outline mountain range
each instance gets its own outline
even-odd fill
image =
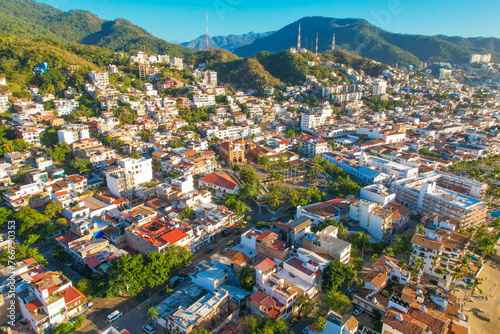
[[[298,27],[301,23],[301,43],[303,48],[314,50],[317,33],[319,37],[318,44],[319,53],[330,50],[334,33],[337,47],[386,64],[403,66],[412,64],[417,65],[423,62],[445,61],[455,63],[465,63],[471,53],[491,53],[494,61],[500,61],[500,39],[479,37],[475,38],[452,37],[443,35],[429,36],[393,33],[377,27],[362,19],[349,18],[343,19],[316,16],[305,17],[274,32],[209,37],[209,48],[228,50],[241,57],[252,57],[261,51],[278,52],[297,46]],[[114,51],[130,52],[140,50],[148,52],[188,57],[200,49],[206,49],[206,39],[205,35],[182,45],[169,43],[152,35],[145,30],[122,18],[111,21],[104,20],[87,11],[75,10],[64,12],[48,5],[29,0],[0,0],[0,34],[54,39],[65,42],[73,42],[104,47]]]
[[[305,17],[282,28],[269,36],[256,40],[252,43],[234,50],[235,54],[241,57],[251,57],[262,51],[277,52],[288,49],[297,45],[299,22],[301,26],[301,46],[310,50],[315,50],[316,33],[318,33],[318,48],[320,53],[331,49],[333,37],[335,33],[336,46],[346,50],[354,52],[362,56],[391,65],[416,65],[422,62],[447,61],[454,63],[462,63],[467,62],[469,55],[475,53],[490,53],[496,61],[500,61],[500,38],[474,38],[452,37],[440,35],[436,36],[429,36],[392,33],[377,27],[365,20],[352,18],[341,19],[315,16],[317,17]]]
[[[275,32],[273,31],[269,32],[261,33],[257,33],[251,32],[246,34],[238,35],[231,34],[227,36],[220,36],[208,37],[208,45],[209,49],[223,49],[231,52],[236,49],[241,47],[252,43],[256,40],[267,36]],[[207,50],[207,35],[205,34],[190,42],[181,43],[180,45],[184,46],[188,48],[192,48],[200,50]]]
[[[145,30],[124,19],[119,18],[113,21],[104,20],[87,11],[75,10],[64,12],[48,5],[29,0],[0,0],[0,34],[28,37],[46,38],[66,42],[75,42],[80,44],[93,45],[107,48],[113,51],[123,51],[127,52],[141,50],[159,54],[168,54],[172,56],[189,56],[195,51],[176,44],[169,43],[152,35]]]

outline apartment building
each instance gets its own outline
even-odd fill
[[[272,259],[277,259],[281,261],[286,260],[289,256],[289,249],[284,241],[280,239],[278,235],[271,231],[261,231],[252,229],[241,235],[241,245],[249,248],[250,249],[258,251]]]
[[[54,105],[54,108],[57,112],[59,116],[61,116],[68,115],[77,110],[79,106],[79,102],[77,100],[73,99],[61,99],[53,101]]]
[[[9,110],[10,108],[9,102],[9,98],[8,95],[4,94],[0,94],[0,112],[5,112]]]
[[[199,108],[202,107],[207,107],[211,106],[216,105],[215,99],[215,95],[211,94],[194,94],[192,97],[192,101],[193,105]]]
[[[310,250],[319,255],[327,255],[344,264],[349,264],[350,260],[351,244],[343,240],[337,238],[338,232],[338,228],[334,226],[329,226],[324,229],[316,233],[310,233],[306,234],[303,240],[303,248]]]
[[[38,146],[41,144],[40,139],[40,134],[43,130],[28,126],[16,126],[15,129],[16,137],[20,139],[22,139],[27,143],[34,146]]]
[[[418,167],[415,167],[402,164],[382,158],[374,156],[368,155],[364,152],[360,155],[359,164],[363,166],[373,167],[382,172],[386,174],[394,175],[396,178],[400,179],[414,177],[418,175]]]
[[[20,291],[16,294],[21,315],[24,321],[30,324],[31,330],[37,333],[45,333],[49,332],[62,323],[68,321],[81,314],[86,310],[85,297],[78,289],[73,286],[71,281],[59,272],[53,272],[49,271],[44,267],[31,258],[24,261],[27,265],[26,270],[18,274],[18,278],[23,281],[24,287],[19,286]],[[25,278],[29,278],[28,282]]]
[[[108,86],[109,84],[109,77],[107,72],[101,72],[91,71],[89,74],[90,81],[97,86]]]
[[[322,138],[322,137],[318,135],[314,135],[314,136],[309,137],[302,140],[302,145],[301,149],[303,153],[310,157],[313,157],[317,155],[322,155],[322,154],[330,151],[331,149],[327,141]]]
[[[364,166],[360,166],[357,162],[351,158],[346,157],[341,155],[329,152],[321,155],[326,160],[336,165],[349,174],[354,179],[359,182],[363,184],[369,185],[381,183],[391,179],[392,175],[370,168]]]
[[[396,200],[412,209],[420,212],[424,215],[440,215],[455,219],[459,221],[461,227],[468,228],[472,226],[477,226],[485,222],[487,215],[487,204],[481,200],[440,186],[438,184],[440,178],[440,174],[421,174],[416,177],[397,181],[392,184],[392,189],[396,194]]]
[[[132,198],[137,189],[138,186],[152,179],[152,160],[147,158],[136,159],[130,158],[125,158],[118,161],[118,166],[112,167],[108,167],[105,172],[106,176],[107,186],[112,194],[119,197],[123,197]]]
[[[80,140],[86,139],[90,138],[89,127],[88,125],[80,124],[68,124],[61,126],[64,129],[58,130],[58,138],[60,142],[64,142],[70,144],[71,144]]]
[[[312,259],[305,258],[301,259],[298,256],[294,255],[285,260],[282,264],[282,268],[275,274],[289,284],[300,296],[305,294],[311,297],[315,295],[319,291],[321,280],[323,267],[320,263],[316,262]]]
[[[459,265],[461,259],[466,255],[468,247],[470,243],[470,237],[457,231],[457,222],[452,220],[440,220],[432,227],[428,225],[426,227],[425,235],[416,233],[412,238],[413,250],[410,262],[414,263],[418,257],[423,260],[423,273],[445,280],[448,286],[451,281],[451,275],[455,267]]]

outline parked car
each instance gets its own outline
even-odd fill
[[[230,246],[234,244],[236,242],[234,240],[230,240],[227,244],[227,246]]]
[[[88,301],[87,304],[87,308],[90,308],[94,306],[94,303],[92,301]]]
[[[148,324],[147,324],[143,326],[142,325],[142,330],[147,333],[149,334],[153,334],[155,331],[154,327]]]
[[[419,284],[420,283],[421,284],[425,284],[426,282],[424,280],[420,280]]]
[[[185,263],[184,267],[186,268],[192,265],[192,261],[189,261]]]
[[[290,325],[290,326],[294,326],[298,321],[298,318],[296,317],[294,317],[289,321]]]
[[[207,248],[205,251],[205,253],[209,253],[213,251],[213,248]]]
[[[168,289],[163,289],[158,293],[160,296],[164,296],[166,294],[167,290]]]
[[[234,233],[237,235],[241,234],[241,230],[238,230]]]
[[[358,315],[359,315],[363,312],[363,308],[359,307],[358,307],[354,310],[353,314],[357,316]]]
[[[139,302],[141,302],[147,299],[148,298],[148,294],[142,294],[144,295],[140,295],[138,299]]]
[[[224,249],[223,252],[224,253],[225,253],[231,249],[228,247]]]

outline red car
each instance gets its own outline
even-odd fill
[[[423,279],[422,281],[421,279],[420,284],[425,284],[426,283]]]

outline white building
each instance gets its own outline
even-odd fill
[[[197,107],[206,107],[214,105],[216,105],[215,99],[215,95],[211,94],[194,94],[192,98],[193,98],[193,104]]]
[[[382,95],[386,94],[387,84],[388,83],[384,80],[376,80],[373,85],[373,92],[372,90],[373,95]]]
[[[126,158],[118,161],[119,166],[108,168],[105,173],[106,177],[107,185],[111,193],[119,197],[123,197],[132,198],[137,190],[137,186],[149,181],[152,179],[152,170],[151,159],[145,158],[138,159]]]
[[[109,84],[109,77],[107,72],[100,72],[92,71],[89,73],[89,77],[92,83],[98,86],[108,86]]]
[[[90,138],[89,129],[88,125],[78,124],[69,124],[62,127],[65,127],[61,130],[58,130],[58,138],[60,142],[64,142],[70,144],[78,141],[82,139],[86,139]]]

